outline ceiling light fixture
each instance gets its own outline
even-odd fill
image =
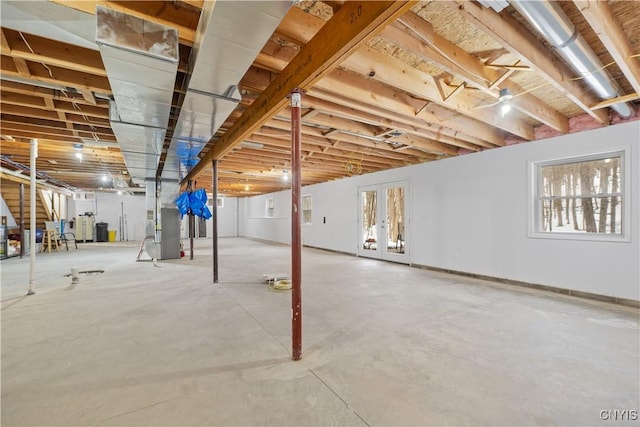
[[[509,101],[514,97],[511,92],[508,88],[500,89],[499,98],[499,102],[501,103],[500,110],[501,117],[505,117],[511,110],[511,106]]]
[[[500,89],[499,96],[499,101],[502,102],[508,101],[512,99],[513,97],[512,93],[511,93],[510,89],[506,88],[502,88],[504,89]]]
[[[288,170],[284,169],[283,171],[283,175],[282,178],[284,181],[288,181],[289,179],[289,175]]]
[[[241,147],[250,148],[261,149],[265,146],[263,145],[265,144],[259,143],[248,141],[242,141],[240,144]]]
[[[108,178],[107,174],[103,174],[102,178],[102,182],[107,182],[109,178]]]
[[[83,156],[81,152],[77,152],[76,151],[75,156],[81,163],[83,159]]]
[[[501,117],[505,117],[511,110],[511,105],[507,103],[505,103],[501,105],[500,110]]]

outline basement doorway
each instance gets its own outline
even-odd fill
[[[359,230],[358,255],[368,257],[409,264],[409,251],[407,235],[409,222],[408,213],[408,198],[409,180],[362,187],[358,188],[359,206],[359,217],[358,224]]]

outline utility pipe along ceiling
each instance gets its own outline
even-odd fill
[[[44,185],[70,190],[143,191],[147,182],[155,181],[165,190],[163,203],[170,203],[186,176],[211,192],[211,159],[219,159],[219,187],[222,195],[247,196],[285,189],[291,184],[283,177],[290,168],[291,125],[289,107],[279,99],[265,100],[266,94],[285,93],[298,74],[309,75],[302,100],[302,181],[304,185],[477,152],[639,119],[640,84],[640,11],[634,1],[509,1],[385,2],[303,1],[207,2],[199,0],[162,2],[117,1],[8,1],[0,3],[2,39],[1,100],[1,179],[18,181],[29,174],[29,139],[39,139],[38,179]]]

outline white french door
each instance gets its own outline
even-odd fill
[[[408,229],[408,203],[409,197],[408,193],[409,181],[402,181],[362,187],[358,189],[359,205],[359,218],[358,222],[359,232],[358,255],[409,264]]]

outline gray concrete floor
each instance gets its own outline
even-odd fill
[[[289,271],[289,248],[243,239],[221,239],[221,283],[212,285],[210,240],[197,241],[195,259],[135,263],[136,244],[86,244],[76,251],[37,255],[37,295],[24,297],[28,284],[29,258],[2,260],[2,379],[2,425],[278,425],[282,426],[385,425],[639,425],[637,420],[601,420],[601,410],[640,410],[639,311],[634,309],[311,249],[304,249],[303,286],[304,345],[302,361],[290,361],[290,291],[271,291],[262,281],[262,274]],[[84,276],[75,287],[65,275],[75,265],[82,270],[105,269],[104,275]]]

